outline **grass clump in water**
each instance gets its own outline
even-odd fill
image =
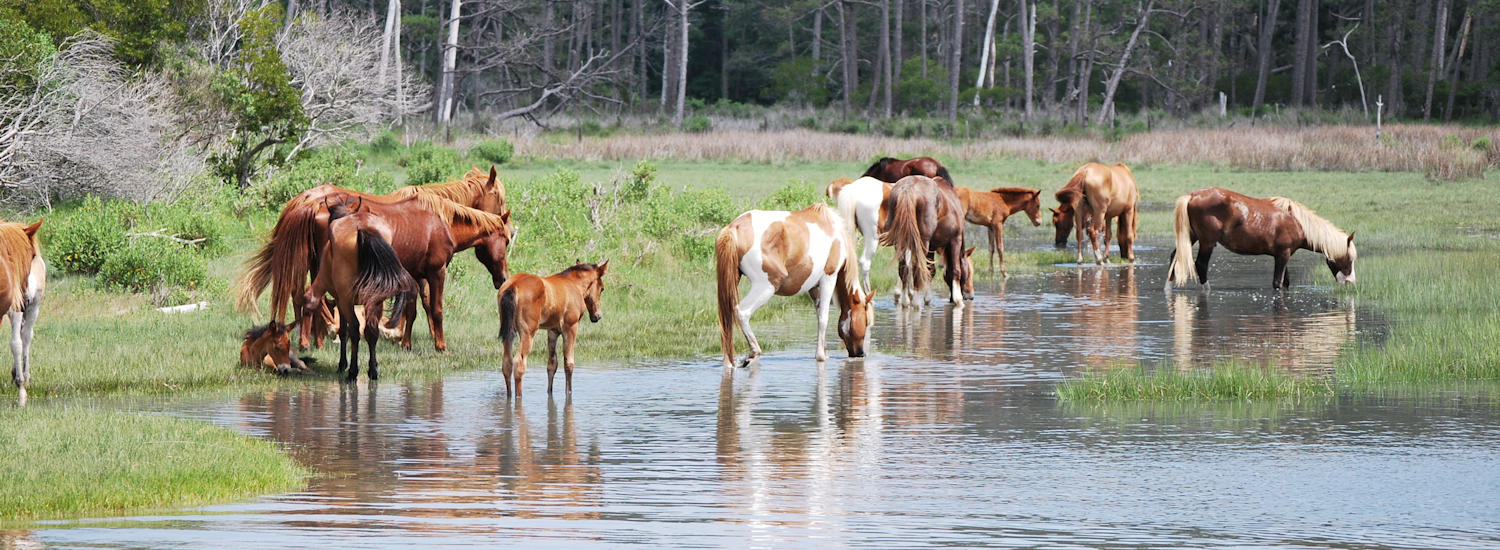
[[[198,421],[147,414],[89,409],[29,407],[0,410],[0,444],[7,458],[0,463],[0,518],[20,520],[114,514],[129,511],[184,507],[236,500],[298,488],[308,473],[277,450],[274,444]]]
[[[1142,400],[1170,401],[1183,400],[1270,400],[1332,395],[1332,386],[1325,381],[1258,366],[1226,363],[1205,371],[1182,370],[1171,364],[1162,364],[1152,368],[1143,365],[1087,372],[1082,377],[1071,379],[1059,384],[1056,394],[1065,401],[1119,401]]]

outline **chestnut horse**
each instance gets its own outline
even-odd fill
[[[964,207],[966,222],[988,228],[990,270],[994,271],[996,254],[999,255],[1001,271],[1005,271],[1003,246],[1003,224],[1011,213],[1024,211],[1031,220],[1034,226],[1040,226],[1040,190],[1009,187],[995,188],[989,191],[979,191],[955,185],[955,191]]]
[[[305,374],[311,371],[291,349],[291,335],[296,325],[286,326],[274,320],[267,324],[250,329],[244,333],[240,354],[240,365],[251,367],[262,367],[282,375],[296,372]]]
[[[235,287],[239,310],[255,311],[257,297],[267,286],[271,287],[273,318],[280,321],[288,304],[293,302],[295,316],[304,309],[299,301],[307,280],[318,273],[321,245],[329,237],[326,201],[360,197],[362,205],[396,223],[407,213],[422,209],[447,221],[448,246],[422,226],[420,232],[399,231],[394,247],[407,253],[401,258],[411,273],[428,287],[422,303],[427,306],[436,350],[447,348],[441,329],[441,279],[435,289],[427,273],[439,279],[445,275],[447,261],[454,253],[473,246],[497,289],[508,275],[507,250],[514,233],[502,200],[504,193],[492,169],[487,180],[476,177],[476,170],[458,182],[406,188],[385,196],[370,195],[326,184],[303,192],[285,206],[269,240],[245,263],[245,270]],[[323,322],[321,315],[303,322],[299,348],[322,344]],[[441,259],[441,264],[419,262],[418,251]],[[410,347],[410,329],[403,332],[403,347]],[[408,329],[414,322],[414,315],[405,315]],[[473,208],[471,204],[482,204],[486,209]],[[469,198],[455,202],[447,197]],[[414,312],[415,301],[405,309]],[[392,328],[401,320],[393,317]],[[431,317],[435,310],[440,318]]]
[[[763,353],[749,321],[752,314],[767,303],[773,295],[790,296],[806,293],[812,297],[816,306],[818,323],[816,361],[827,361],[826,332],[830,302],[837,298],[840,314],[837,331],[850,357],[863,357],[866,330],[873,322],[873,310],[859,284],[855,261],[852,228],[826,204],[817,203],[796,212],[753,210],[740,215],[718,233],[715,244],[717,300],[724,368],[734,366],[734,324],[738,325],[747,340],[750,352],[740,365],[745,367]],[[742,275],[751,281],[743,303],[739,302],[738,283]]]
[[[1216,243],[1231,251],[1243,255],[1269,255],[1275,258],[1272,288],[1283,289],[1289,286],[1288,261],[1298,248],[1324,253],[1327,265],[1338,283],[1355,284],[1354,268],[1357,252],[1352,233],[1345,233],[1304,205],[1283,197],[1257,198],[1215,187],[1209,187],[1178,197],[1174,209],[1174,229],[1176,246],[1169,261],[1166,290],[1194,280],[1207,284],[1209,261]],[[1191,248],[1194,242],[1200,243],[1195,262]]]
[[[1078,239],[1077,264],[1083,261],[1083,239],[1086,225],[1095,261],[1103,265],[1108,259],[1108,221],[1118,217],[1118,229],[1115,236],[1118,240],[1121,257],[1134,262],[1133,243],[1136,237],[1138,192],[1130,170],[1123,164],[1107,165],[1091,162],[1079,167],[1066,186],[1055,194],[1057,200],[1075,213],[1073,220]],[[1099,239],[1101,231],[1106,233],[1102,252]]]
[[[365,316],[362,333],[368,347],[368,379],[378,379],[378,363],[375,351],[380,334],[378,326],[385,300],[401,294],[409,295],[417,291],[417,283],[403,265],[391,244],[398,234],[398,227],[383,216],[368,210],[351,213],[342,203],[330,206],[329,240],[322,247],[322,268],[304,294],[303,318],[320,316],[325,293],[333,293],[339,315],[340,351],[339,372],[349,369],[345,381],[356,381],[359,372],[358,357],[361,329],[354,304],[363,305]]]
[[[840,215],[844,220],[858,228],[863,237],[863,246],[859,258],[860,277],[866,294],[873,294],[870,279],[870,269],[878,244],[879,228],[887,214],[883,206],[892,184],[870,177],[862,177],[852,181],[846,178],[838,178],[828,186],[825,193],[829,198],[834,200]]]
[[[890,183],[894,183],[907,176],[918,175],[934,178],[939,178],[949,186],[953,186],[953,181],[947,169],[938,161],[930,157],[920,157],[903,160],[890,157],[883,157],[870,166],[861,176],[871,177]]]
[[[39,303],[45,289],[46,267],[36,235],[43,222],[38,221],[29,225],[11,222],[0,222],[0,304],[4,305],[10,321],[12,330],[11,347],[13,358],[12,378],[18,389],[18,402],[24,406],[27,399],[26,386],[29,380],[30,351],[34,333],[34,328],[39,312]]]
[[[557,341],[562,336],[566,391],[571,394],[571,380],[575,365],[574,352],[580,319],[586,312],[591,322],[597,323],[602,319],[601,296],[604,289],[603,277],[609,264],[605,262],[598,264],[576,264],[554,275],[543,277],[522,272],[506,282],[497,293],[500,321],[499,335],[504,347],[502,373],[506,381],[507,396],[511,396],[513,380],[515,397],[522,395],[521,382],[536,331],[540,328],[548,329],[548,394],[552,393],[555,374],[558,366]],[[520,338],[518,354],[513,354],[513,339]]]
[[[945,280],[949,286],[951,302],[960,306],[973,297],[972,268],[969,257],[973,250],[964,251],[964,208],[954,189],[926,176],[907,176],[894,184],[883,207],[890,213],[882,228],[881,243],[895,248],[901,287],[897,294],[897,306],[915,305],[916,293],[922,293],[924,304],[929,302],[926,290],[931,277],[929,251],[941,252],[945,263]]]

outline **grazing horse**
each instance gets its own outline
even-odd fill
[[[591,322],[598,323],[602,318],[600,299],[604,288],[603,278],[609,265],[607,261],[599,264],[577,264],[551,276],[543,277],[526,273],[518,274],[503,284],[497,295],[500,320],[499,336],[504,346],[502,373],[506,381],[507,396],[511,396],[513,379],[515,396],[521,396],[521,381],[526,369],[526,363],[537,329],[548,329],[548,394],[552,393],[555,375],[558,365],[557,342],[560,335],[563,339],[563,357],[566,391],[571,394],[571,380],[575,365],[574,352],[580,319],[586,312]],[[518,354],[513,355],[513,339],[520,338]]]
[[[1036,227],[1041,224],[1039,211],[1041,203],[1039,198],[1040,190],[1008,187],[995,188],[987,192],[975,190],[960,186],[955,186],[955,190],[964,208],[966,222],[988,228],[990,270],[994,271],[995,259],[998,252],[1002,273],[1005,269],[1003,246],[1003,224],[1008,216],[1015,212],[1024,211]]]
[[[302,361],[291,348],[291,335],[296,325],[286,326],[274,320],[264,325],[250,329],[244,333],[240,354],[240,365],[251,367],[262,367],[282,375],[294,372],[305,374],[312,371]]]
[[[378,324],[385,301],[400,294],[408,295],[417,291],[417,283],[402,264],[391,244],[398,233],[398,227],[372,211],[351,212],[343,204],[330,206],[329,240],[322,247],[322,268],[304,294],[304,318],[318,316],[323,307],[324,293],[332,293],[335,299],[340,321],[340,351],[339,372],[349,369],[345,381],[356,381],[359,372],[358,357],[361,329],[354,305],[364,305],[363,336],[368,345],[368,379],[378,379],[376,348],[380,333]]]
[[[871,177],[890,183],[894,183],[907,176],[918,175],[934,178],[939,178],[951,188],[953,181],[947,169],[938,161],[930,157],[920,157],[904,160],[888,157],[883,157],[870,166],[861,176]]]
[[[39,312],[39,303],[45,289],[46,267],[36,235],[43,222],[38,221],[29,225],[10,222],[0,222],[0,304],[4,305],[12,327],[11,350],[13,358],[12,378],[18,389],[18,402],[24,405],[27,398],[26,385],[29,381],[30,351],[36,322]]]
[[[447,184],[405,188],[389,195],[379,197],[326,184],[303,192],[285,206],[269,240],[245,263],[245,270],[234,288],[240,310],[255,311],[257,297],[267,286],[271,286],[273,317],[280,321],[289,302],[296,306],[293,312],[298,315],[304,309],[299,301],[308,278],[316,276],[320,265],[321,244],[329,239],[327,202],[358,198],[362,200],[360,208],[371,209],[399,228],[393,245],[402,255],[403,264],[429,291],[423,295],[436,350],[447,349],[441,326],[442,283],[448,261],[455,252],[474,246],[477,257],[489,272],[497,289],[508,275],[507,249],[515,233],[503,204],[503,192],[492,167],[488,181],[477,183],[473,172],[463,180]],[[298,347],[305,348],[313,343],[321,347],[324,328],[321,315],[303,322]],[[443,229],[428,226],[429,217],[449,226]],[[410,348],[410,329],[403,334],[403,346]],[[468,200],[455,202],[446,197],[472,195]],[[468,204],[480,204],[499,213],[475,208]],[[406,315],[408,329],[414,322],[414,315]],[[392,318],[391,328],[401,320]],[[414,311],[415,301],[405,310]]]
[[[1108,259],[1108,221],[1118,217],[1118,229],[1115,236],[1118,240],[1121,257],[1134,262],[1133,243],[1136,237],[1138,192],[1131,171],[1123,164],[1107,165],[1091,162],[1079,167],[1065,187],[1056,193],[1057,200],[1067,209],[1076,214],[1072,216],[1077,235],[1078,245],[1076,262],[1083,263],[1083,239],[1086,225],[1095,261],[1103,265]],[[1099,239],[1101,231],[1106,233],[1102,252]],[[1062,215],[1055,212],[1054,222]],[[1065,245],[1065,235],[1060,241]]]
[[[844,220],[858,228],[863,237],[863,246],[859,258],[860,277],[866,294],[873,294],[870,278],[870,269],[878,244],[879,228],[888,213],[884,209],[884,202],[891,188],[891,184],[871,177],[863,177],[852,181],[845,178],[840,178],[831,183],[826,190],[827,196],[835,201],[840,215]]]
[[[768,302],[773,295],[790,296],[809,293],[817,307],[818,328],[816,360],[827,361],[826,332],[830,302],[837,298],[840,314],[837,331],[850,357],[862,357],[867,328],[873,323],[873,310],[859,284],[855,261],[852,230],[841,217],[825,204],[818,203],[798,211],[773,211],[753,210],[740,215],[718,233],[715,244],[717,299],[724,367],[734,366],[734,325],[738,325],[749,345],[749,355],[739,364],[744,367],[763,353],[749,323],[752,314]],[[751,281],[743,303],[739,303],[738,282],[743,275]]]
[[[1174,209],[1174,229],[1176,245],[1169,263],[1166,291],[1194,280],[1207,284],[1209,261],[1216,243],[1231,251],[1243,255],[1272,255],[1275,260],[1272,288],[1283,289],[1289,286],[1288,261],[1297,248],[1323,253],[1328,267],[1339,283],[1354,284],[1356,279],[1354,269],[1357,254],[1353,233],[1345,233],[1304,205],[1283,197],[1257,198],[1215,187],[1209,187],[1178,197]],[[1200,243],[1195,262],[1191,248],[1194,242]]]
[[[924,305],[929,301],[926,290],[931,277],[929,251],[940,251],[945,261],[945,282],[949,285],[951,302],[960,306],[973,297],[972,268],[969,257],[973,250],[964,251],[964,208],[954,189],[926,176],[907,176],[894,184],[884,206],[889,213],[881,232],[881,244],[894,247],[902,287],[897,294],[897,305],[915,305],[916,293],[922,293]]]

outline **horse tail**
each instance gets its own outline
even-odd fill
[[[270,238],[245,264],[245,271],[237,282],[235,289],[237,307],[244,312],[257,310],[255,301],[267,286],[271,285],[273,315],[278,321],[284,317],[287,305],[305,282],[310,271],[312,257],[317,251],[313,229],[318,210],[317,203],[296,198],[284,207]]]
[[[914,290],[921,290],[926,288],[930,280],[930,275],[927,263],[927,242],[922,233],[918,219],[915,195],[910,188],[906,188],[896,197],[888,218],[888,224],[881,236],[881,245],[893,246],[898,264],[905,258],[910,258],[910,268],[913,272]]]
[[[740,256],[736,239],[736,230],[732,224],[720,231],[716,239],[715,246],[718,316],[721,333],[721,346],[725,359],[732,362],[734,355],[734,343],[733,336],[738,298],[739,268]]]
[[[392,246],[376,232],[361,229],[356,235],[356,243],[358,266],[354,290],[357,296],[389,296],[404,292],[415,291],[415,281],[401,264]]]
[[[499,308],[500,324],[499,337],[504,344],[509,346],[516,333],[516,318],[517,310],[515,285],[504,288],[499,297]]]
[[[945,181],[951,186],[956,186],[956,182],[952,179],[946,167],[939,165],[936,171],[936,175],[941,178]]]
[[[235,296],[237,311],[259,314],[257,300],[260,295],[271,282],[273,270],[272,256],[276,249],[275,242],[267,241],[244,265],[245,270],[236,281],[235,285],[232,291]]]
[[[1195,262],[1192,254],[1191,229],[1188,208],[1192,195],[1182,195],[1176,201],[1174,209],[1174,229],[1176,244],[1174,261],[1169,270],[1173,286],[1181,286],[1190,281],[1197,282],[1198,278],[1196,273]]]

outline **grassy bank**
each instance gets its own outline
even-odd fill
[[[199,422],[155,415],[76,408],[33,407],[0,409],[0,446],[6,454],[0,468],[0,518],[19,521],[176,508],[236,500],[299,488],[307,473],[270,443]]]
[[[1060,398],[1069,401],[1132,401],[1255,400],[1290,399],[1330,395],[1333,389],[1328,381],[1284,372],[1255,365],[1223,363],[1204,370],[1183,370],[1174,365],[1132,366],[1087,372],[1084,376],[1060,383],[1056,392]]]

